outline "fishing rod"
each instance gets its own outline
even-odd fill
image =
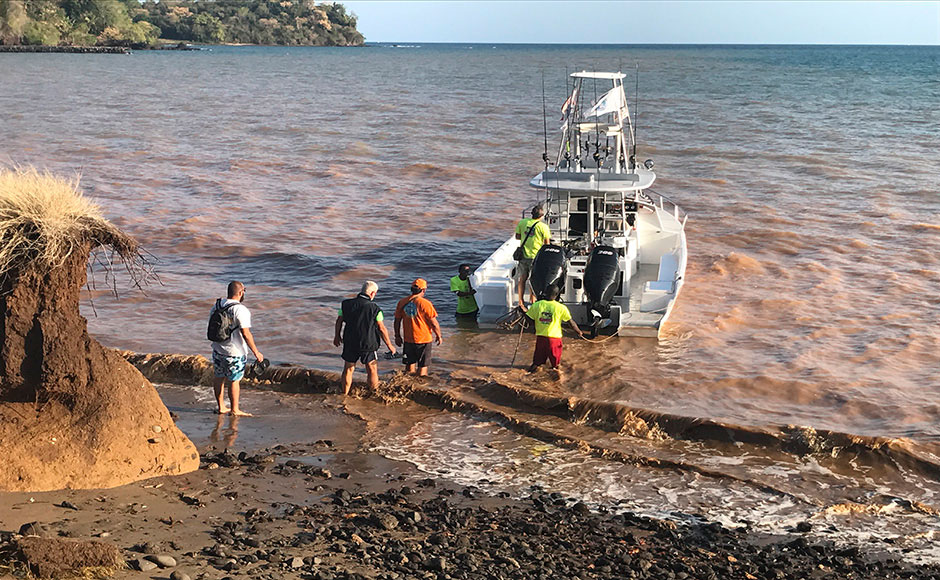
[[[635,103],[633,117],[633,142],[632,161],[634,172],[637,164],[636,158],[637,138],[636,124],[638,119],[638,73],[639,75],[638,61],[635,64]]]
[[[544,145],[542,158],[545,165],[545,169],[547,170],[549,165],[549,158],[547,154],[547,114],[546,107],[545,84],[545,80],[544,69],[542,69],[542,75],[541,82],[542,94],[543,116],[543,137]]]

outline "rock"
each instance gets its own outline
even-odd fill
[[[399,522],[398,519],[391,515],[387,514],[377,514],[370,517],[370,522],[376,527],[385,530],[392,530],[398,527]]]
[[[158,433],[162,432],[162,427],[161,427],[158,425],[154,425],[152,428],[152,429],[154,433]]]
[[[170,576],[170,580],[191,580],[189,575],[179,571],[174,571]]]
[[[135,569],[142,572],[148,572],[157,569],[158,565],[155,563],[146,559],[135,559],[130,562],[130,566]]]
[[[62,501],[61,503],[57,504],[57,507],[60,507],[73,510],[77,510],[81,509],[74,504],[68,501]]]
[[[293,557],[290,561],[289,565],[293,569],[298,569],[304,567],[304,562],[302,558],[298,557]]]
[[[150,555],[145,557],[146,559],[156,564],[161,568],[169,568],[177,566],[177,561],[172,556],[166,555]]]
[[[812,530],[812,524],[807,521],[802,521],[797,524],[796,529],[799,532],[804,533],[808,532]]]
[[[48,535],[48,531],[38,522],[31,522],[22,525],[19,530],[19,534],[25,536],[37,536],[42,537]]]

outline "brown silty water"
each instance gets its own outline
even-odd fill
[[[775,521],[778,529],[815,514],[828,525],[909,536],[937,529],[938,403],[940,201],[935,186],[938,114],[933,104],[936,61],[913,50],[813,49],[464,48],[434,47],[408,52],[376,47],[353,52],[221,48],[189,55],[136,54],[123,60],[5,57],[0,72],[18,90],[0,89],[6,112],[0,136],[19,147],[4,156],[66,172],[82,171],[83,184],[119,226],[134,234],[158,259],[162,283],[142,294],[121,289],[119,301],[109,297],[100,276],[85,300],[90,329],[103,343],[144,352],[207,352],[204,330],[208,310],[229,279],[245,280],[259,346],[272,359],[335,372],[340,360],[331,342],[336,307],[367,278],[376,279],[387,315],[415,276],[426,277],[445,327],[445,344],[436,351],[435,381],[422,386],[435,405],[464,411],[456,416],[413,404],[391,408],[365,402],[358,411],[374,425],[374,447],[457,479],[491,479],[500,487],[540,481],[615,500],[631,497],[652,511],[729,512],[729,520]],[[542,167],[540,69],[545,67],[550,116],[565,88],[558,61],[608,70],[637,59],[641,67],[640,158],[654,158],[659,178],[654,188],[688,211],[689,262],[684,289],[661,340],[618,339],[599,344],[566,340],[564,377],[528,376],[508,367],[519,337],[489,329],[458,329],[450,319],[455,304],[446,284],[461,261],[477,264],[509,236],[523,209],[538,197],[526,182]],[[516,366],[531,355],[532,339],[524,336]],[[385,374],[398,365],[381,361]]]

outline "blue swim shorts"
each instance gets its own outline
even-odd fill
[[[244,375],[247,361],[247,356],[226,356],[213,351],[212,358],[215,376],[224,378],[234,382],[242,379]]]

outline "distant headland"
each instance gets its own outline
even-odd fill
[[[80,2],[62,2],[58,0],[0,0],[0,47],[93,47],[154,48],[168,42],[177,43],[313,46],[361,46],[365,37],[356,29],[356,18],[339,3],[310,0],[147,0],[84,0]]]

